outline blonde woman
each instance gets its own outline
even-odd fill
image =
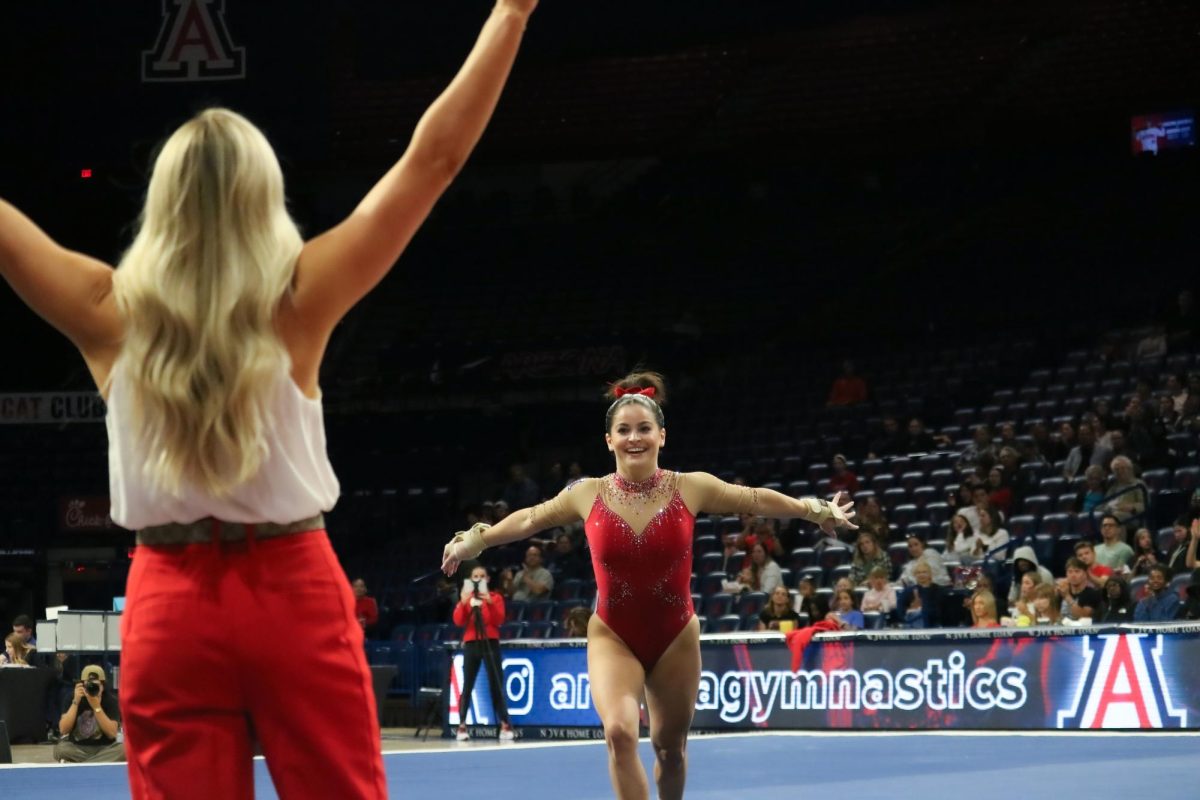
[[[0,655],[0,665],[21,667],[28,666],[28,658],[34,651],[25,641],[22,635],[14,632],[5,637],[5,648],[4,653]]]
[[[322,514],[333,507],[340,491],[326,454],[318,374],[330,334],[343,315],[385,276],[474,148],[499,98],[536,0],[498,0],[462,70],[421,119],[406,152],[341,224],[306,243],[286,211],[282,172],[266,137],[243,117],[221,108],[204,111],[181,126],[166,141],[155,161],[137,234],[117,269],[61,247],[12,206],[0,200],[0,273],[33,309],[76,344],[106,401],[113,520],[139,532],[122,623],[122,703],[133,797],[251,797],[253,741],[261,743],[280,797],[378,798],[387,795],[371,682],[349,585],[325,535]]]

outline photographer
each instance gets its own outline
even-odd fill
[[[459,701],[460,723],[456,734],[459,741],[467,741],[469,736],[466,724],[473,688],[482,661],[488,670],[488,681],[495,714],[501,721],[500,740],[513,740],[514,734],[509,720],[503,688],[503,679],[499,646],[499,626],[505,621],[505,606],[503,598],[497,592],[489,592],[486,568],[477,565],[464,582],[459,604],[454,608],[453,619],[455,624],[465,629],[463,640],[464,664],[464,681]]]
[[[69,699],[59,722],[59,731],[63,738],[54,745],[53,757],[61,763],[98,762],[117,762],[125,760],[124,743],[117,742],[119,714],[117,700],[105,691],[105,674],[99,666],[89,665],[82,670],[81,680],[75,683],[73,696]]]

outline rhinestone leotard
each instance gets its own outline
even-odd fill
[[[659,471],[649,480],[632,484],[614,473],[601,479],[601,486],[586,521],[585,530],[591,551],[598,591],[597,615],[622,639],[648,673],[694,614],[690,591],[694,515],[688,510],[678,491],[678,473]],[[644,525],[641,531],[634,530],[635,523]]]

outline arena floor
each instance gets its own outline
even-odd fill
[[[1196,769],[1200,734],[1075,732],[1015,733],[886,733],[766,732],[696,737],[689,744],[690,768],[687,797],[692,800],[796,798],[801,791],[807,796],[962,796],[977,800],[1011,800],[1014,792],[1032,797],[1062,796],[1170,800],[1196,797]],[[461,793],[466,775],[490,798],[598,800],[611,797],[603,743],[521,743],[419,741],[395,729],[384,734],[385,763],[392,797],[425,798]],[[29,762],[0,768],[0,795],[19,790],[22,796],[73,789],[85,790],[90,800],[129,797],[124,765],[58,765]],[[265,764],[259,758],[256,764],[257,797],[276,798]],[[14,748],[14,758],[22,759],[30,747],[50,751],[48,745]],[[642,760],[649,766],[652,757],[647,741],[642,743]]]

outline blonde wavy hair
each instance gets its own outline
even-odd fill
[[[286,208],[282,173],[274,152],[264,135],[244,117],[224,109],[207,109],[181,126],[165,142],[155,162],[138,231],[114,275],[114,296],[126,329],[121,359],[131,381],[133,413],[151,457],[143,469],[159,488],[177,495],[185,480],[220,497],[255,475],[266,457],[266,405],[290,359],[273,325],[279,302],[290,287],[303,240]]]

